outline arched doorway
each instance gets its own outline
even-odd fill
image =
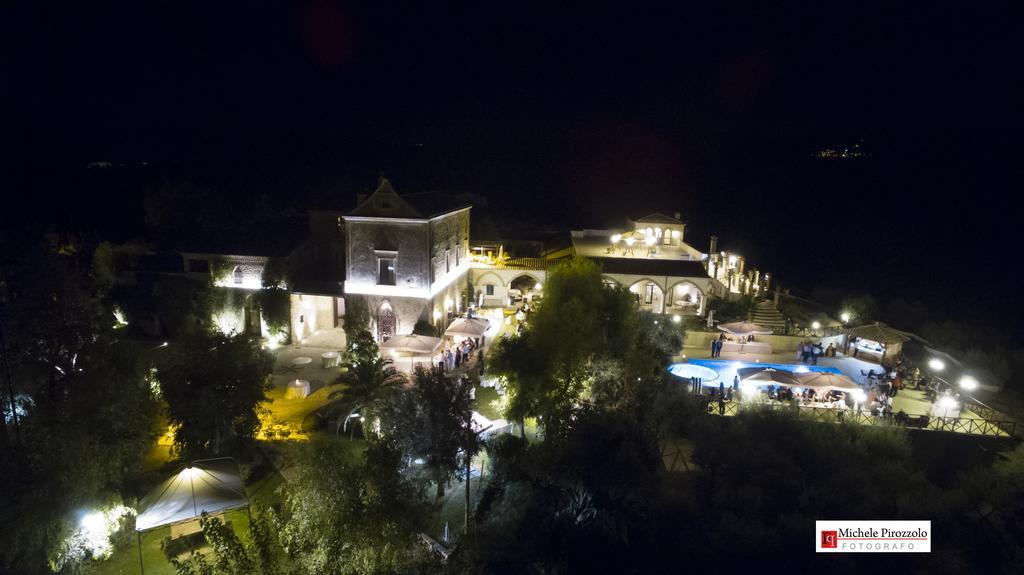
[[[664,293],[659,285],[650,280],[642,280],[637,282],[630,287],[630,291],[635,295],[638,305],[642,310],[654,313],[664,313]]]
[[[378,342],[384,342],[395,335],[396,327],[396,316],[389,302],[385,301],[379,307],[377,313],[377,336]]]
[[[703,312],[704,302],[704,294],[694,283],[687,281],[681,281],[673,286],[668,292],[667,303],[667,309],[676,314],[683,315],[699,315]]]
[[[509,284],[509,304],[514,305],[531,300],[534,296],[540,292],[542,285],[540,280],[530,274],[523,274],[511,280]]]

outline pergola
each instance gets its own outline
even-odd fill
[[[851,328],[846,331],[847,336],[844,346],[844,354],[848,354],[849,346],[852,339],[857,338],[865,339],[883,344],[881,355],[881,360],[885,359],[887,355],[894,357],[899,356],[902,350],[902,344],[911,339],[910,335],[880,322]]]

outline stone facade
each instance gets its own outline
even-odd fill
[[[462,268],[468,260],[469,244],[469,209],[436,218],[430,221],[430,229],[432,282],[443,281],[447,275]]]
[[[370,316],[370,328],[380,340],[393,335],[410,333],[418,320],[433,322],[437,328],[444,329],[453,315],[461,311],[461,293],[466,287],[466,277],[469,266],[470,209],[466,207],[425,211],[408,202],[396,193],[385,180],[375,192],[348,215],[342,216],[347,247],[345,293],[365,295]],[[381,269],[387,269],[388,261],[393,261],[393,278]]]
[[[183,253],[184,267],[187,276],[201,278],[209,276],[215,285],[219,287],[251,289],[262,289],[262,277],[269,258],[262,256],[234,255],[201,253]]]
[[[387,286],[388,295],[400,296],[407,290],[419,292],[429,289],[431,281],[429,254],[429,223],[413,221],[391,221],[381,218],[346,220],[347,244],[346,292],[357,293],[360,287],[378,286],[378,262],[383,257],[395,257],[395,286]]]

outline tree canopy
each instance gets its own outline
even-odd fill
[[[306,572],[326,575],[400,573],[412,558],[416,535],[425,517],[425,509],[421,504],[414,484],[401,475],[401,454],[383,444],[371,445],[360,455],[339,448],[335,443],[316,443],[305,451],[301,460],[299,478],[287,488],[283,511],[285,519],[281,539],[288,553]]]
[[[266,401],[274,359],[270,353],[262,349],[257,340],[245,335],[224,335],[216,333],[198,333],[173,344],[166,351],[166,356],[159,366],[159,381],[167,406],[168,417],[172,424],[178,426],[175,435],[175,449],[186,458],[210,454],[229,453],[238,448],[240,442],[251,440],[258,430],[260,404]]]
[[[548,274],[544,300],[533,313],[528,327],[521,335],[500,340],[490,364],[490,370],[506,379],[509,398],[506,416],[517,421],[530,416],[539,416],[548,433],[557,431],[558,426],[585,399],[611,406],[635,408],[653,398],[652,390],[663,380],[669,357],[682,348],[683,328],[668,318],[641,312],[636,305],[635,298],[628,290],[604,283],[599,266],[587,258],[577,257],[557,266]]]

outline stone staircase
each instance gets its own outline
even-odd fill
[[[784,332],[786,325],[786,320],[782,313],[778,311],[774,304],[771,300],[762,300],[752,306],[748,315],[748,321],[758,324],[760,326],[772,329],[778,334]]]

